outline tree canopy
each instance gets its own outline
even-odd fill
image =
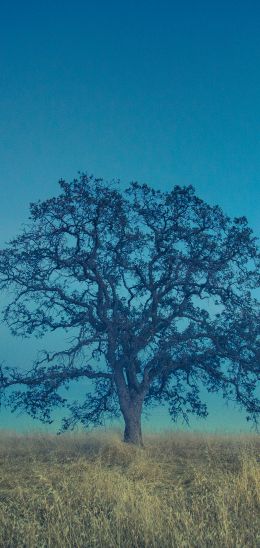
[[[255,290],[260,285],[259,254],[256,240],[244,217],[229,219],[218,206],[211,206],[196,196],[193,187],[176,186],[168,193],[134,182],[124,191],[118,183],[108,183],[83,173],[72,182],[59,181],[60,195],[30,205],[30,223],[0,253],[0,289],[10,291],[10,300],[3,312],[3,318],[15,336],[42,336],[49,331],[63,330],[71,334],[70,342],[56,352],[44,351],[26,373],[13,366],[1,366],[0,381],[2,395],[11,392],[4,401],[15,410],[19,408],[44,421],[51,421],[51,410],[57,406],[67,407],[71,414],[63,419],[62,431],[77,425],[101,424],[106,415],[123,416],[125,423],[125,441],[142,444],[141,415],[143,407],[166,402],[173,420],[181,415],[187,421],[190,413],[205,417],[208,409],[200,396],[200,387],[204,385],[209,392],[221,391],[225,398],[236,402],[247,411],[248,417],[256,422],[260,408],[256,393],[260,359],[259,303]],[[59,389],[83,378],[91,379],[93,385],[82,403],[69,401],[59,393]]]

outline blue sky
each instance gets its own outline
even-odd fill
[[[108,179],[120,178],[124,186],[131,180],[147,183],[167,191],[175,184],[192,184],[200,197],[212,204],[218,204],[231,216],[246,215],[256,235],[260,235],[260,6],[258,1],[239,2],[145,1],[121,2],[117,1],[48,1],[42,2],[3,2],[1,6],[0,59],[0,245],[16,234],[27,217],[29,202],[56,194],[58,178],[73,179],[79,169]],[[244,415],[226,406],[216,397],[209,400],[210,415],[207,421],[193,422],[192,427],[214,429],[247,429]],[[15,340],[1,327],[1,358],[26,368],[32,355],[43,342]],[[27,417],[16,418],[7,411],[0,415],[1,425],[16,428],[30,428],[32,423]],[[157,428],[170,425],[164,414],[156,410]]]

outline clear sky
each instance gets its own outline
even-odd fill
[[[258,238],[260,234],[260,7],[259,1],[164,1],[91,1],[68,0],[37,2],[1,2],[0,40],[0,245],[16,234],[27,217],[29,202],[56,194],[58,178],[73,179],[79,169],[108,179],[120,178],[124,186],[132,180],[147,183],[167,191],[175,184],[192,184],[200,197],[212,204],[218,204],[231,216],[245,215]],[[244,414],[224,405],[220,399],[209,397],[210,416],[206,421],[192,422],[192,428],[209,429],[248,429]],[[31,357],[45,342],[16,340],[1,326],[1,361],[23,367],[29,366]],[[0,414],[1,425],[19,429],[41,425],[25,417],[17,418],[5,411]],[[157,429],[169,425],[165,414],[159,408],[153,415]]]

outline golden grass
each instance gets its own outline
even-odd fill
[[[145,450],[121,443],[119,432],[63,435],[59,437],[51,435],[19,435],[2,431],[0,437],[1,482],[0,487],[0,546],[4,548],[23,547],[34,548],[119,547],[123,548],[206,547],[260,547],[260,502],[259,439],[255,436],[222,436],[174,433],[145,436]]]

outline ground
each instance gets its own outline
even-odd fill
[[[144,436],[145,449],[136,448],[123,443],[118,432],[94,432],[58,436],[39,434],[19,435],[3,430],[0,434],[0,455],[1,473],[0,496],[0,548],[28,547],[71,548],[82,547],[123,548],[216,547],[220,548],[260,547],[260,466],[259,457],[260,441],[257,436],[221,436],[167,432],[162,434]]]

